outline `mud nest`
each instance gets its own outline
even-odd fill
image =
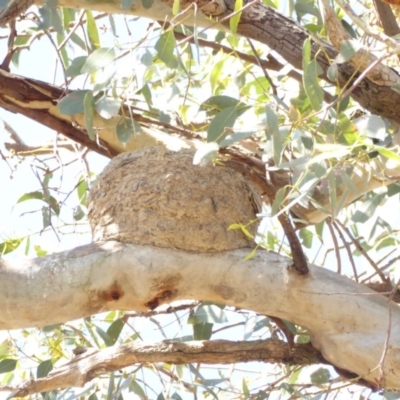
[[[247,247],[253,242],[239,230],[227,230],[232,223],[246,224],[255,219],[261,198],[239,173],[227,168],[210,165],[199,167],[192,164],[194,152],[190,150],[175,152],[169,151],[161,147],[152,147],[133,152],[120,154],[111,161],[94,185],[90,193],[88,202],[89,216],[94,241],[104,241],[113,240],[138,244],[172,248],[200,252],[215,252]],[[247,228],[254,235],[258,225],[254,223]]]

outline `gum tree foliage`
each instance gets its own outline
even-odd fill
[[[87,192],[105,162],[119,153],[158,143],[175,149],[191,145],[197,149],[195,163],[235,160],[251,166],[268,165],[268,182],[274,193],[264,196],[266,203],[260,216],[262,227],[253,250],[249,249],[246,257],[250,263],[256,252],[271,251],[290,257],[292,247],[277,218],[283,215],[297,231],[303,250],[309,261],[385,292],[392,299],[396,299],[400,155],[396,146],[400,119],[400,79],[397,73],[398,57],[396,10],[378,0],[357,3],[352,10],[346,2],[293,1],[159,2],[147,0],[113,2],[70,2],[66,0],[35,5],[1,29],[2,59],[0,74],[0,107],[25,116],[55,130],[50,143],[37,143],[34,131],[24,132],[4,114],[4,144],[0,154],[7,169],[1,180],[12,178],[19,192],[14,212],[30,223],[29,229],[4,230],[0,247],[2,258],[43,257],[55,249],[51,242],[61,243],[61,250],[91,241],[86,217]],[[3,391],[16,395],[28,394],[36,398],[204,398],[333,398],[337,395],[356,398],[399,398],[383,378],[372,383],[334,367],[310,346],[305,348],[307,363],[298,354],[288,362],[284,355],[293,336],[296,343],[310,343],[310,333],[302,326],[247,310],[210,302],[179,302],[168,308],[145,312],[113,311],[35,329],[35,321],[23,329],[0,333],[0,378]],[[16,388],[19,383],[42,378],[78,355],[121,345],[173,339],[178,342],[220,339],[237,340],[240,347],[252,340],[278,340],[275,347],[283,352],[269,358],[238,356],[237,361],[264,359],[271,363],[219,364],[226,361],[212,357],[209,366],[200,357],[179,365],[173,357],[145,358],[127,367],[84,378],[85,388],[53,388],[46,392],[30,383],[29,390],[20,394]],[[26,52],[35,53],[35,64],[29,76],[21,76]],[[35,80],[43,62],[54,64],[53,76]],[[236,224],[231,227],[249,234],[245,226]],[[29,164],[30,178],[19,172]],[[149,352],[158,355],[156,345]]]

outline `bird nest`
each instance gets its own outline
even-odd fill
[[[133,152],[120,154],[111,161],[94,185],[90,193],[88,202],[89,216],[94,241],[105,241],[114,240],[144,245],[152,245],[198,252],[216,252],[246,247],[252,243],[240,230],[229,230],[230,225],[236,223],[246,224],[255,219],[261,198],[239,173],[227,168],[212,165],[194,166],[192,161],[194,153],[191,149],[178,152],[169,151],[161,147],[152,147]],[[258,225],[253,223],[247,228],[254,235]]]

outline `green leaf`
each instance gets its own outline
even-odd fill
[[[316,385],[325,384],[323,383],[328,383],[331,377],[330,372],[328,369],[324,368],[320,368],[318,369],[312,373],[310,375],[311,382]]]
[[[84,41],[75,33],[73,33],[70,38],[71,40],[83,50],[86,51],[86,45]]]
[[[242,378],[242,390],[244,399],[249,399],[250,397],[250,392],[246,382],[245,378]]]
[[[359,51],[362,46],[358,40],[347,40],[340,43],[340,49],[339,53],[336,57],[335,61],[340,64],[341,63],[343,63],[347,61],[351,58]]]
[[[37,369],[37,373],[36,374],[38,379],[46,377],[53,368],[53,364],[51,359],[50,359],[40,363]]]
[[[145,9],[150,9],[152,7],[154,0],[142,0],[142,4]]]
[[[211,338],[212,334],[212,329],[213,325],[214,324],[205,322],[203,323],[198,323],[193,325],[193,339],[196,340],[208,340]]]
[[[251,259],[255,256],[258,249],[258,246],[256,246],[253,250],[244,257],[244,261],[252,260]]]
[[[287,189],[286,187],[283,187],[279,189],[275,196],[271,209],[271,216],[272,216],[276,215],[279,211],[282,205],[284,205],[284,201],[287,195],[288,190]]]
[[[86,180],[81,176],[80,179],[79,177],[80,182],[77,187],[77,193],[80,204],[86,207],[87,201],[88,188]]]
[[[43,206],[41,212],[42,210],[42,219],[43,229],[51,225],[51,214],[49,208]]]
[[[303,77],[303,82],[305,91],[308,98],[314,110],[317,111],[321,110],[324,97],[324,93],[318,82],[318,76],[321,74],[322,70],[317,61],[313,60],[308,64],[307,64],[304,70]]]
[[[107,332],[108,337],[110,338],[113,343],[114,344],[115,344],[120,335],[121,332],[125,324],[124,323],[122,319],[118,319],[112,323],[108,329]]]
[[[219,144],[220,147],[227,147],[239,141],[243,140],[252,136],[257,132],[252,130],[250,131],[244,131],[234,132],[226,136],[224,140],[222,140]]]
[[[114,342],[113,341],[105,331],[99,327],[95,325],[96,332],[98,333],[98,334],[103,340],[107,347],[113,346],[114,344]]]
[[[88,91],[85,96],[84,101],[84,110],[85,124],[86,130],[90,139],[95,142],[96,136],[93,125],[94,125],[94,100],[93,93],[92,91]]]
[[[75,221],[79,221],[83,219],[85,217],[85,213],[80,205],[79,205],[74,209],[73,216],[73,217]]]
[[[89,9],[86,12],[86,17],[87,23],[86,25],[87,33],[91,46],[93,50],[100,48],[100,43],[99,34],[97,29],[97,25],[92,13]]]
[[[327,75],[328,79],[334,82],[338,79],[338,66],[336,62],[333,62],[330,66],[327,71]]]
[[[133,5],[134,4],[134,0],[121,0],[121,9],[124,11],[130,9]]]
[[[220,143],[230,132],[230,128],[232,128],[238,116],[236,107],[230,107],[223,110],[217,114],[211,122],[208,129],[207,134],[207,142],[215,142]]]
[[[225,66],[225,62],[226,60],[224,59],[214,64],[214,66],[210,74],[210,81],[212,92],[214,93],[217,87],[219,86],[222,72]]]
[[[155,45],[156,50],[159,58],[166,64],[166,66],[172,69],[176,68],[178,66],[178,62],[174,54],[175,44],[175,39],[174,35],[172,31],[169,31],[162,34],[159,38]]]
[[[121,143],[127,143],[129,140],[134,131],[134,127],[131,119],[126,118],[122,117],[119,121],[116,128],[116,131],[118,139]]]
[[[60,208],[58,203],[56,199],[52,196],[49,197],[44,195],[42,192],[36,191],[35,192],[31,192],[27,193],[22,196],[17,200],[17,204],[25,201],[32,200],[39,200],[43,201],[50,206],[57,216],[60,212]]]
[[[378,151],[379,154],[389,159],[392,159],[397,161],[400,162],[400,155],[386,148],[378,146],[374,146],[373,149],[377,151]]]
[[[284,142],[283,144],[284,139],[281,135],[279,129],[279,124],[278,117],[274,110],[268,105],[266,107],[266,114],[267,130],[266,132],[267,140],[272,140],[273,148],[273,158],[276,166],[279,166],[281,162],[281,158],[284,147]]]
[[[300,230],[299,235],[302,241],[301,240],[302,245],[306,247],[307,248],[312,248],[313,234],[310,230],[304,228]]]
[[[58,102],[58,107],[61,113],[67,115],[72,115],[82,113],[84,112],[84,99],[88,91],[89,90],[78,90],[68,94]]]
[[[129,385],[129,391],[134,393],[140,397],[138,398],[144,399],[148,398],[147,397],[142,387],[138,384],[136,380],[132,379]]]
[[[0,361],[0,374],[10,372],[16,369],[17,360],[13,359],[4,359]]]
[[[48,253],[48,252],[39,246],[38,245],[34,245],[34,250],[36,254],[37,257],[43,257],[47,255]]]
[[[234,11],[235,14],[230,18],[230,28],[233,34],[235,34],[237,33],[237,29],[242,13],[240,10],[243,8],[243,0],[235,0]]]
[[[142,56],[140,60],[145,66],[150,67],[153,63],[153,56],[151,52],[147,50],[146,51]]]
[[[0,256],[10,253],[16,250],[22,242],[24,238],[19,238],[15,239],[10,239],[3,241],[5,242],[0,243]]]
[[[302,64],[303,62],[303,70],[305,70],[307,66],[310,62],[311,61],[311,57],[312,43],[310,38],[308,38],[304,41],[303,45],[303,49],[302,53],[303,57]]]
[[[215,323],[227,323],[228,320],[225,314],[224,310],[217,306],[212,304],[207,304],[205,305],[200,305],[195,311],[191,313],[188,319],[188,324],[194,324],[202,322]]]
[[[87,59],[87,56],[79,56],[81,57],[76,57],[71,63],[69,67],[67,68],[66,72],[66,76],[69,77],[75,77],[81,74],[82,74],[81,70]]]
[[[173,5],[172,9],[173,15],[177,15],[180,11],[180,0],[175,0],[173,1]]]
[[[84,73],[91,74],[104,67],[108,65],[115,60],[116,56],[114,48],[107,48],[104,47],[96,49],[92,54],[91,53],[88,57],[85,63],[82,68],[81,72]]]
[[[235,107],[239,116],[249,109],[251,107],[240,101],[230,96],[222,95],[210,96],[206,101],[202,103],[199,109],[201,111],[206,111],[208,116],[214,116],[219,112],[225,109]]]

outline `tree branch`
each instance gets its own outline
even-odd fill
[[[0,387],[0,391],[6,389],[13,392],[12,397],[20,397],[42,392],[69,387],[80,387],[100,375],[119,370],[137,363],[156,363],[181,364],[193,363],[212,364],[227,364],[256,361],[274,363],[282,363],[290,365],[307,365],[324,362],[320,354],[310,345],[296,345],[292,350],[285,342],[271,339],[267,340],[236,342],[223,340],[207,341],[180,342],[166,341],[159,343],[135,343],[119,346],[115,346],[100,350],[90,349],[77,356],[67,363],[51,371],[46,378],[27,381],[17,386]]]
[[[139,312],[179,299],[200,299],[252,310],[261,314],[274,316],[292,322],[309,330],[313,346],[320,350],[326,360],[336,366],[351,371],[376,385],[380,377],[377,367],[381,358],[387,336],[387,329],[389,322],[388,299],[362,285],[322,268],[310,266],[310,273],[305,277],[288,272],[291,259],[260,250],[250,261],[243,261],[250,250],[246,249],[210,254],[198,254],[149,246],[130,245],[113,242],[89,244],[69,251],[31,260],[12,262],[0,261],[0,329],[14,329],[32,326],[44,326],[71,320],[109,310],[134,310]],[[400,389],[400,307],[394,303],[391,307],[391,332],[389,348],[383,367],[384,377],[389,388]]]

